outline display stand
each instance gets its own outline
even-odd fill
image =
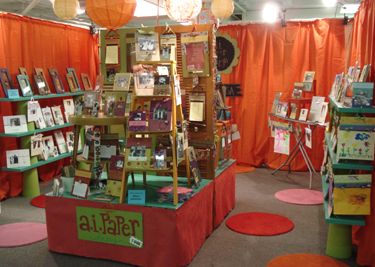
[[[39,180],[39,176],[37,168],[65,158],[71,157],[73,153],[65,153],[55,157],[47,159],[49,160],[38,161],[37,156],[31,157],[31,165],[26,167],[10,168],[3,167],[0,171],[9,172],[22,172],[23,178],[23,188],[22,192],[23,196],[30,198],[35,197],[40,195]],[[71,127],[72,123],[66,123],[63,125],[57,125],[53,127],[49,127],[42,129],[35,129],[34,121],[27,124],[28,128],[28,131],[23,133],[1,133],[0,137],[9,137],[20,138],[20,148],[29,150],[31,137],[32,135],[56,130]],[[21,97],[13,99],[5,98],[0,98],[0,103],[3,102],[17,103],[17,110],[16,114],[20,115],[23,114],[27,115],[27,102],[31,100],[37,100],[58,98],[71,97],[79,97],[83,95],[83,92],[75,92],[73,93],[54,94],[42,95],[37,95],[30,97]]]
[[[286,121],[293,124],[292,129],[292,133],[295,138],[296,142],[295,146],[292,149],[290,153],[283,163],[271,173],[274,175],[285,166],[288,166],[288,173],[291,173],[291,164],[300,151],[309,171],[309,188],[312,189],[312,178],[314,174],[317,175],[317,173],[306,150],[304,146],[304,137],[301,133],[300,125],[308,125],[313,133],[316,127],[325,127],[325,125],[314,122],[296,120],[284,117],[271,113],[268,115],[279,120]]]

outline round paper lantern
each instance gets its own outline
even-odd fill
[[[78,0],[55,0],[54,3],[53,8],[54,12],[56,15],[58,17],[65,20],[73,19],[77,14],[77,9],[79,6]]]
[[[92,21],[101,26],[110,30],[116,29],[126,24],[130,21],[134,14],[137,4],[136,0],[107,0],[103,1],[93,0],[86,0],[86,12],[88,16],[92,19]]]
[[[165,10],[169,18],[178,22],[187,22],[191,20],[197,16],[201,10],[202,6],[202,0],[165,0]]]
[[[213,0],[212,4],[211,5],[211,11],[215,17],[220,19],[224,19],[228,18],[233,14],[234,6],[233,0]]]

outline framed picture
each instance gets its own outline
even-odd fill
[[[141,96],[153,95],[154,89],[154,75],[152,72],[144,71],[146,72],[142,72],[135,74],[135,85],[136,95]]]
[[[74,115],[75,111],[74,101],[71,97],[70,99],[65,99],[63,100],[64,110],[65,117],[67,122],[69,122],[69,116]]]
[[[57,70],[54,68],[49,68],[49,72],[53,83],[55,88],[55,92],[59,94],[60,93],[65,93],[64,87]]]
[[[51,91],[48,84],[46,77],[42,68],[35,68],[35,75],[40,76],[42,77],[37,79],[43,83],[38,84],[36,78],[35,81],[35,82],[38,88],[40,94],[42,94],[40,91],[39,86],[40,86],[45,89],[43,89],[45,93],[44,94],[50,94],[51,92]],[[33,77],[35,78],[35,76]]]
[[[46,108],[42,108],[42,111],[43,117],[47,127],[51,127],[55,126],[55,125],[51,109],[50,107],[44,107]]]
[[[88,193],[89,191],[89,187],[91,175],[92,175],[90,171],[81,170],[77,169],[75,172],[75,174],[73,186],[71,194],[74,196],[81,198],[87,198]]]
[[[66,76],[67,81],[69,88],[71,92],[75,92],[79,89],[73,74],[71,73],[67,73]]]
[[[46,82],[43,77],[43,76],[39,74],[35,74],[34,76],[34,80],[37,88],[40,95],[45,95],[49,93],[46,83]]]
[[[66,140],[67,148],[69,152],[72,152],[74,147],[74,132],[72,131],[67,131],[66,134]]]
[[[130,73],[116,73],[114,81],[113,91],[114,90],[129,91],[129,88],[131,80],[132,74]]]
[[[64,124],[64,120],[63,115],[61,109],[61,107],[59,106],[55,106],[51,108],[52,114],[56,125],[62,125]]]
[[[27,132],[28,130],[27,124],[26,121],[26,116],[24,115],[16,115],[14,116],[3,116],[3,120],[5,133],[16,133]]]
[[[8,94],[7,90],[12,89],[13,87],[11,79],[11,77],[7,68],[0,68],[0,80],[5,96],[8,96]]]
[[[81,90],[78,77],[74,68],[67,68],[67,72],[73,74],[74,79],[77,86],[77,90]]]
[[[97,102],[98,102],[99,96],[98,92],[94,91],[86,91],[88,92],[84,92],[84,108],[90,108],[90,109],[94,107],[94,103]]]
[[[308,109],[301,109],[300,111],[299,120],[302,121],[306,121],[307,119],[307,118],[309,111]]]
[[[304,75],[304,79],[303,82],[308,82],[312,83],[314,80],[315,75],[315,71],[305,71]]]
[[[55,140],[57,144],[58,152],[61,154],[67,153],[68,151],[67,145],[63,134],[61,130],[59,131],[55,131],[54,134]]]
[[[136,60],[139,61],[159,61],[160,59],[159,41],[159,37],[158,33],[152,32],[147,32],[143,31],[139,30],[141,31],[136,32],[135,36],[136,42],[135,40],[136,45],[135,49],[136,55]]]
[[[20,74],[16,76],[19,83],[21,91],[23,96],[31,96],[33,95],[30,83],[27,75],[24,75]]]
[[[28,122],[37,121],[39,116],[40,116],[41,112],[41,110],[40,105],[38,101],[28,101],[27,104],[27,120]]]
[[[43,135],[42,134],[38,134],[38,135],[31,136],[30,143],[30,150],[31,156],[37,156],[42,155],[43,151],[42,139]]]
[[[54,157],[55,152],[54,154],[55,145],[53,140],[53,136],[46,136],[42,138],[43,150],[43,156],[44,160],[46,160],[51,157]]]
[[[84,88],[84,90],[93,90],[92,85],[90,79],[88,75],[84,73],[81,73],[81,77]]]
[[[19,67],[19,72],[20,74],[28,76],[28,75],[27,71],[25,67]]]
[[[30,153],[29,149],[22,149],[18,150],[14,150],[6,151],[6,155],[7,165],[8,168],[13,168],[26,167],[31,165],[30,158]]]

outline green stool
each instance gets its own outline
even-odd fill
[[[346,259],[351,257],[352,251],[352,225],[333,224],[329,224],[328,233],[326,252],[327,255],[338,259]]]

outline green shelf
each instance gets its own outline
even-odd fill
[[[340,215],[334,215],[328,216],[328,200],[324,199],[324,204],[323,202],[324,210],[325,221],[330,224],[352,225],[364,226],[365,224],[365,217],[363,216]],[[322,175],[322,182],[323,196],[326,196],[327,193],[329,188],[329,184],[326,180],[326,175]]]
[[[84,94],[83,90],[78,92],[67,93],[57,94],[40,95],[36,95],[27,97],[21,97],[13,99],[5,98],[0,98],[0,102],[16,102],[29,101],[32,99],[36,100],[43,99],[59,98],[73,96],[80,96]]]
[[[332,145],[330,141],[330,133],[325,133],[325,141],[327,145],[330,158],[332,159],[332,168],[335,169],[356,170],[361,170],[372,171],[373,169],[373,162],[371,161],[367,162],[351,160],[347,160],[340,162],[337,161],[337,158],[335,153],[334,153]]]
[[[30,136],[32,135],[50,131],[56,130],[72,126],[74,126],[70,123],[66,123],[62,125],[57,125],[52,127],[48,127],[43,129],[38,129],[31,131],[19,133],[0,133],[0,137],[17,137],[15,138],[21,137]]]
[[[30,166],[15,168],[7,168],[5,167],[1,168],[1,171],[10,172],[24,172],[38,167],[43,166],[48,164],[65,158],[72,157],[73,153],[71,152],[67,153],[61,154],[60,155],[56,157],[50,158],[48,160],[40,161],[34,164],[31,164]]]
[[[345,107],[340,103],[339,103],[331,97],[330,98],[329,96],[330,102],[335,108],[338,112],[347,114],[350,113],[360,113],[375,114],[375,108],[373,107]]]

